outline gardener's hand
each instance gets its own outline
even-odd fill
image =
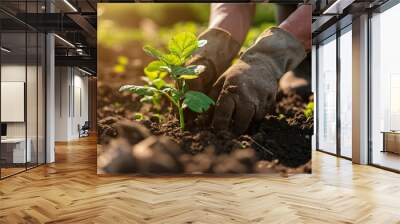
[[[188,63],[190,65],[203,65],[206,67],[205,71],[201,73],[199,78],[190,80],[187,80],[190,89],[196,91],[204,92],[205,93],[209,92],[213,84],[222,73],[230,66],[233,59],[237,54],[240,49],[240,46],[238,42],[234,40],[228,32],[222,29],[214,28],[207,30],[200,35],[197,39],[203,40],[207,40],[207,44],[196,52]]]
[[[217,100],[212,122],[212,126],[216,129],[226,129],[233,128],[234,132],[241,134],[247,130],[251,121],[262,119],[266,114],[274,105],[278,82],[279,78],[286,72],[295,68],[304,58],[306,54],[302,43],[287,32],[278,28],[272,28],[260,35],[255,44],[248,49],[235,64],[230,67],[215,83],[212,90],[209,95],[213,98]]]

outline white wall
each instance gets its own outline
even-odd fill
[[[43,78],[44,74],[42,73],[41,67],[27,65],[27,67],[23,64],[3,64],[1,67],[1,82],[24,82],[26,85],[26,105],[22,106],[20,113],[26,113],[27,116],[25,121],[19,122],[5,122],[7,125],[7,138],[25,138],[26,135],[29,140],[30,148],[31,148],[32,162],[36,162],[37,157],[40,163],[44,163],[44,153],[45,148],[44,137],[45,132],[44,129],[44,99]],[[12,110],[12,108],[2,107],[1,110],[10,113],[14,113],[11,111],[6,110]],[[22,94],[24,94],[24,90],[22,90]],[[3,98],[8,96],[2,96]]]
[[[2,65],[1,68],[1,81],[11,81],[26,82],[25,78],[26,70],[25,63],[24,65],[12,64],[14,65],[9,64],[11,65]],[[23,122],[10,122],[12,123],[7,123],[7,136],[10,137],[25,137],[25,123]],[[1,108],[1,110],[6,110],[6,108]]]
[[[35,73],[36,75],[36,67],[32,66],[25,67],[25,63],[24,65],[12,64],[7,65],[1,65],[1,81],[6,82],[26,82],[25,77],[26,72],[25,69],[27,69],[28,74]],[[25,122],[7,122],[7,137],[25,137]],[[34,104],[26,106],[36,107],[36,89],[28,88],[27,99],[28,104],[34,102]],[[32,113],[27,113],[28,122],[35,121],[35,124],[29,124],[27,128],[35,126],[34,128],[36,131],[36,123],[37,115]],[[36,85],[36,81],[32,83],[32,80],[28,80],[30,85]],[[0,108],[3,110],[7,110],[7,108]]]
[[[55,141],[70,141],[79,138],[78,125],[83,125],[85,121],[88,121],[88,78],[81,72],[75,68],[69,67],[56,67],[56,76],[55,107]]]
[[[56,67],[55,70],[55,141],[68,141],[68,115],[69,117],[68,105],[69,95],[68,97],[69,80],[68,71],[69,71],[67,67]]]

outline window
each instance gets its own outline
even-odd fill
[[[345,157],[352,158],[352,34],[351,25],[341,31],[341,35],[339,39],[339,43],[340,47],[339,51],[340,53],[340,154]]]
[[[45,67],[44,69],[46,55],[45,48],[45,35],[37,30],[26,25],[22,22],[18,22],[13,16],[0,12],[0,16],[3,21],[0,25],[0,45],[1,49],[0,66],[0,88],[1,92],[0,103],[0,121],[2,129],[2,137],[0,147],[0,178],[4,178],[37,166],[41,164],[45,163]],[[21,14],[26,12],[31,13],[35,13],[40,12],[43,1],[34,1],[32,2],[19,2],[18,6]],[[0,6],[4,6],[2,1]]]
[[[336,153],[336,129],[336,80],[337,71],[336,66],[336,34],[319,45],[317,52],[318,56],[317,60],[318,66],[318,107],[318,143],[317,147],[320,150],[332,153]]]
[[[400,171],[400,102],[399,98],[400,94],[400,61],[398,55],[400,51],[400,45],[398,41],[400,38],[400,30],[393,27],[397,27],[400,20],[400,3],[381,13],[374,14],[371,20],[371,87],[370,110],[371,130],[370,129],[372,145],[371,152],[371,162],[376,165],[382,166]]]

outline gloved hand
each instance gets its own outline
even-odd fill
[[[311,58],[309,54],[293,71],[286,72],[281,78],[279,82],[279,88],[283,93],[287,94],[294,93],[302,97],[306,102],[311,94]]]
[[[193,56],[191,60],[189,60],[188,64],[198,65],[202,65],[206,66],[205,72],[201,73],[199,78],[190,80],[187,80],[190,89],[196,91],[205,92],[205,93],[209,92],[213,84],[222,73],[230,66],[233,59],[236,56],[240,49],[240,44],[235,41],[228,32],[222,29],[216,28],[211,28],[199,35],[198,39],[203,40],[207,40],[207,44],[203,47],[198,50]]]
[[[233,119],[233,131],[240,134],[247,130],[251,121],[262,119],[266,114],[274,105],[277,91],[278,81],[284,73],[295,68],[305,57],[306,53],[302,43],[287,32],[279,28],[271,28],[260,35],[255,44],[248,49],[240,58],[237,62],[230,67],[215,83],[209,95],[217,101],[212,121],[212,126],[216,129],[226,129],[230,128]]]

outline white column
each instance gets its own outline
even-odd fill
[[[55,130],[55,43],[54,34],[50,33],[46,35],[46,163],[50,163],[55,162],[55,146],[54,142]],[[46,1],[47,12],[54,12],[54,6],[50,1]]]
[[[353,29],[352,41],[353,51],[352,59],[353,63],[352,72],[353,72],[352,89],[353,100],[352,101],[352,159],[354,163],[363,164],[368,164],[368,15],[361,15],[360,17],[353,19],[352,29]]]
[[[47,34],[46,41],[47,48],[46,57],[47,62],[46,73],[46,88],[47,86],[46,93],[47,100],[46,115],[47,115],[46,120],[46,141],[47,145],[46,152],[46,163],[51,163],[55,161],[55,147],[54,143],[55,125],[55,52],[54,47],[55,49],[54,34]]]

